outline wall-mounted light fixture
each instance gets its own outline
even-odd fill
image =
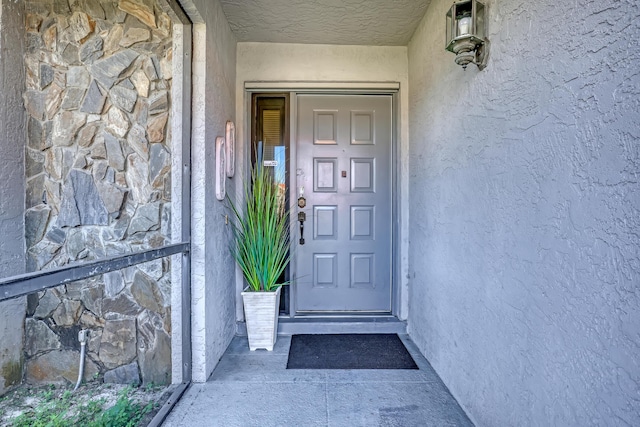
[[[473,63],[477,65],[480,70],[485,69],[488,58],[489,42],[485,35],[486,30],[485,25],[485,8],[484,4],[476,0],[460,0],[454,2],[446,16],[447,25],[446,30],[446,50],[450,51],[456,54],[455,62],[460,65],[465,69],[469,63]]]
[[[226,122],[225,135],[225,142],[226,164],[226,173],[228,178],[232,178],[234,176],[235,160],[235,124],[230,120]]]
[[[225,164],[226,160],[225,143],[225,138],[220,136],[216,137],[215,150],[215,190],[216,198],[221,201],[225,199],[226,195],[226,169]]]

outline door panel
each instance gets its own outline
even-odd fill
[[[391,128],[392,98],[388,95],[299,95],[297,101],[298,108],[297,139],[297,193],[306,197],[305,215],[305,243],[296,245],[294,254],[296,262],[296,312],[391,312],[392,205]]]

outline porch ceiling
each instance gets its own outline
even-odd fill
[[[431,0],[246,0],[219,0],[233,32],[239,42],[263,42],[286,43],[395,46],[406,46],[423,16]]]

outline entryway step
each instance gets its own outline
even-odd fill
[[[354,316],[352,317],[317,317],[279,318],[278,331],[278,335],[309,334],[329,334],[352,333],[389,333],[406,334],[406,323],[393,316]],[[237,327],[237,335],[246,335],[246,324],[243,322],[238,322]]]

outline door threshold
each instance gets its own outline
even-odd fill
[[[338,334],[357,333],[380,334],[385,333],[406,334],[406,322],[398,319],[397,317],[388,315],[370,315],[366,316],[317,317],[298,317],[294,318],[286,317],[280,317],[278,324],[278,335],[311,334]],[[237,335],[246,336],[246,324],[243,322],[237,322]]]

